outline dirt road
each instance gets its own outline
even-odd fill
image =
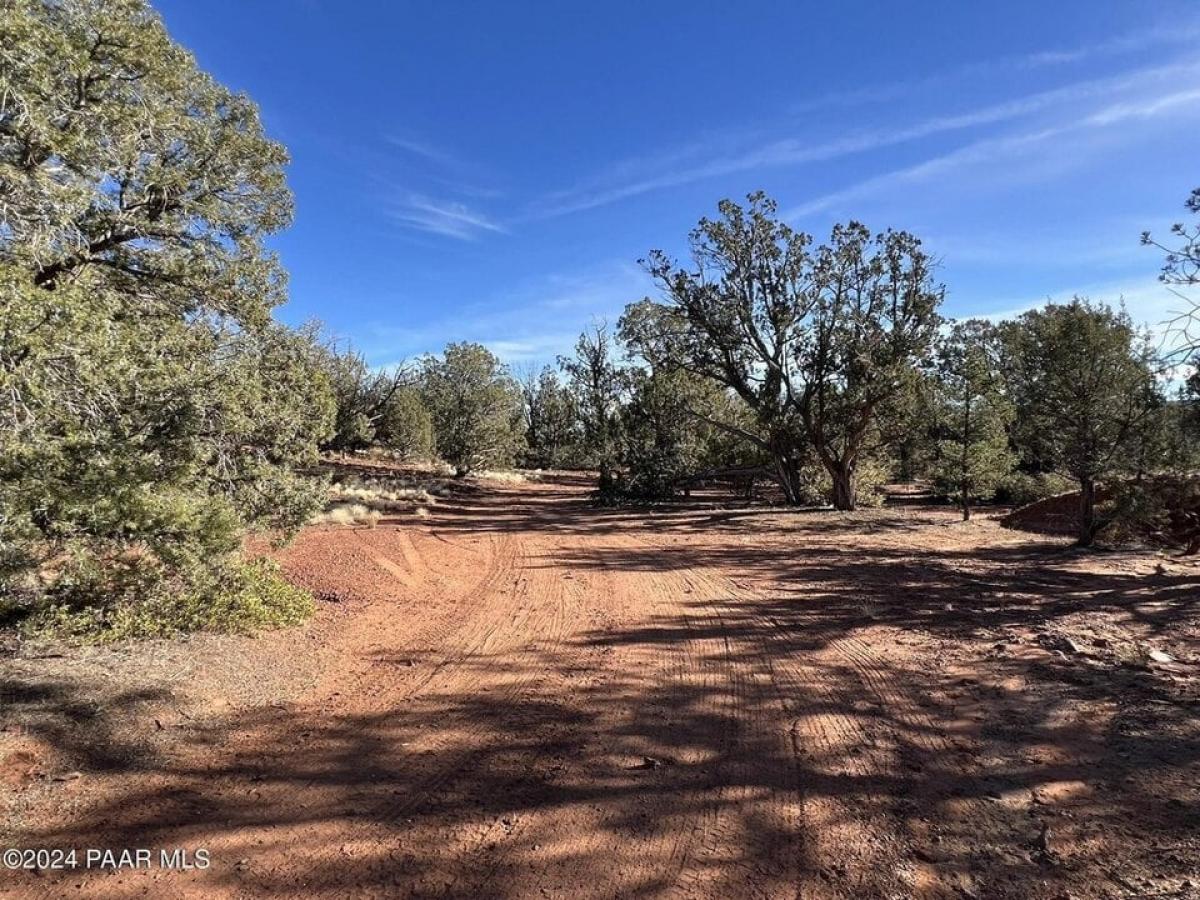
[[[198,717],[154,720],[135,703],[94,711],[115,734],[123,716],[147,731],[103,757],[85,751],[86,729],[26,729],[50,768],[78,767],[81,776],[9,785],[26,793],[8,837],[24,847],[202,848],[212,859],[208,869],[7,873],[0,892],[21,896],[186,897],[798,897],[811,898],[1200,896],[1200,573],[1138,554],[1078,555],[1054,539],[1004,531],[991,522],[958,523],[951,512],[916,508],[844,514],[686,508],[649,512],[590,508],[580,483],[562,480],[459,494],[425,519],[386,520],[374,529],[309,529],[282,556],[288,572],[326,599],[316,622],[300,631],[259,641],[242,681],[276,678],[276,664],[305,670],[286,700],[231,703]],[[61,703],[24,685],[17,706]],[[208,690],[202,671],[175,691]],[[1171,657],[1161,664],[1144,656],[1152,648]]]

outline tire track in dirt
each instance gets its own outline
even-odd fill
[[[576,885],[602,884],[613,876],[611,868],[588,875],[590,862],[605,857],[592,855],[604,839],[596,818],[596,796],[589,790],[598,770],[606,769],[603,749],[615,723],[589,707],[589,701],[626,676],[625,651],[619,646],[605,647],[602,653],[578,640],[561,640],[568,632],[578,637],[581,627],[623,619],[628,599],[607,569],[566,573],[554,563],[560,550],[572,548],[571,538],[554,530],[561,517],[532,510],[526,530],[529,557],[540,562],[530,568],[535,593],[562,596],[563,626],[555,642],[537,641],[536,655],[543,672],[531,693],[534,704],[542,704],[550,713],[530,725],[530,740],[525,750],[529,767],[540,783],[525,803],[514,784],[512,807],[482,823],[476,832],[441,854],[448,859],[443,871],[455,873],[446,879],[441,893],[448,896],[480,896],[502,883],[511,896],[537,895],[567,881]],[[572,675],[585,678],[580,686],[567,686]],[[585,716],[572,715],[571,705],[588,710]],[[559,843],[562,836],[571,836],[568,846]],[[564,628],[569,615],[572,631]]]
[[[752,784],[747,760],[760,754],[764,740],[779,740],[779,736],[765,736],[752,724],[758,720],[748,669],[735,658],[719,617],[714,616],[701,582],[663,560],[642,570],[627,571],[619,562],[624,554],[637,557],[646,545],[638,536],[608,536],[602,546],[588,545],[584,554],[612,582],[614,595],[640,599],[629,614],[631,626],[653,631],[657,622],[680,631],[661,641],[612,643],[619,654],[613,661],[621,672],[642,672],[655,688],[649,702],[622,722],[612,722],[614,732],[654,733],[651,719],[664,718],[675,745],[661,739],[662,747],[643,745],[647,756],[663,759],[663,767],[632,776],[633,791],[620,803],[608,804],[585,831],[589,838],[579,855],[611,861],[621,874],[620,887],[614,887],[611,867],[607,873],[606,890],[688,896],[728,896],[731,889],[742,895],[773,892],[781,879],[778,871],[762,872],[727,851],[756,841],[747,825],[766,822],[756,796],[764,786]],[[640,831],[631,825],[652,818],[657,827]],[[631,743],[624,757],[633,763],[639,749]]]
[[[881,819],[828,797],[809,797],[805,803],[821,861],[807,867],[810,872],[831,872],[844,884],[854,879],[845,859],[860,851],[859,880],[849,895],[868,890],[884,893],[899,880],[917,896],[961,896],[958,884],[943,882],[929,862],[928,835],[913,835],[900,821],[908,818],[898,809],[908,798],[892,796],[885,788],[883,772],[919,771],[937,759],[942,775],[966,781],[977,774],[973,766],[963,764],[944,726],[928,715],[867,641],[852,634],[826,639],[807,666],[798,659],[792,634],[807,627],[819,633],[824,624],[816,614],[801,610],[788,623],[758,608],[771,605],[770,593],[706,569],[696,575],[716,585],[724,581],[727,594],[740,612],[749,611],[757,627],[748,630],[757,636],[758,653],[787,697],[818,697],[817,713],[796,716],[791,731],[798,756],[838,780],[861,785],[887,795],[886,808],[892,819],[892,834],[880,829]],[[976,798],[955,797],[956,814],[976,820],[993,815],[990,804]],[[804,896],[822,896],[831,886],[820,881],[803,887]],[[865,696],[877,712],[867,718],[846,711],[863,711]],[[914,839],[923,845],[924,862],[913,854]],[[799,713],[796,703],[785,698],[785,705]]]
[[[799,569],[795,612],[782,612],[774,581],[745,585],[739,563],[723,563],[694,538],[680,547],[664,540],[671,518],[594,527],[577,494],[545,488],[531,501],[500,491],[449,518],[438,514],[401,534],[366,531],[339,537],[380,579],[374,600],[345,612],[328,630],[328,672],[307,699],[242,726],[234,716],[221,745],[191,748],[184,766],[159,778],[211,805],[233,807],[251,780],[264,812],[222,825],[214,846],[227,869],[185,885],[196,896],[305,895],[511,896],[834,897],[948,895],[950,886],[912,856],[915,841],[894,795],[904,765],[938,759],[943,772],[966,778],[974,771],[867,639],[804,608],[804,571]],[[139,894],[149,883],[136,874],[120,886],[102,883],[105,897]],[[256,864],[238,877],[228,874],[228,860],[252,854]],[[988,813],[981,801],[958,797],[974,818]],[[197,835],[165,823],[158,836]]]
[[[361,714],[364,706],[397,717],[401,724],[376,751],[372,765],[381,770],[382,781],[404,783],[404,796],[367,790],[364,796],[337,798],[366,804],[365,816],[340,822],[336,835],[324,838],[357,859],[358,876],[366,883],[394,879],[397,872],[408,872],[406,884],[413,889],[447,890],[455,879],[444,871],[444,861],[471,826],[458,821],[439,826],[438,811],[454,793],[456,783],[470,778],[489,752],[493,722],[466,699],[485,694],[495,709],[519,706],[521,697],[533,687],[537,673],[511,658],[536,634],[541,644],[561,641],[564,623],[561,596],[531,593],[513,534],[503,533],[488,539],[493,548],[483,575],[433,622],[407,639],[411,647],[438,647],[434,661],[412,677],[406,667],[387,666],[379,679],[374,668],[359,678],[373,681],[355,691],[342,689],[328,713],[344,715],[349,706]],[[421,821],[422,841],[380,859],[371,852],[398,830],[416,828],[415,817]],[[275,869],[276,875],[312,868],[311,842],[300,840],[302,859]],[[403,721],[415,714],[423,721],[419,733],[404,730]],[[295,884],[310,892],[320,887],[297,877]]]
[[[853,896],[864,890],[887,891],[911,860],[900,834],[881,833],[879,817],[832,796],[839,784],[860,795],[894,762],[895,750],[902,742],[895,726],[887,730],[894,747],[881,747],[879,724],[854,713],[862,707],[864,694],[871,696],[882,710],[904,710],[910,704],[898,691],[892,690],[882,662],[865,651],[862,640],[836,640],[819,649],[819,657],[833,656],[835,666],[822,659],[799,659],[793,637],[798,621],[786,625],[760,609],[769,596],[704,565],[702,556],[687,567],[694,581],[708,585],[705,596],[730,612],[738,624],[729,625],[715,612],[722,631],[743,645],[738,656],[749,661],[750,681],[769,685],[772,706],[787,718],[772,727],[759,721],[758,728],[776,748],[782,731],[792,759],[795,797],[793,808],[775,816],[796,832],[799,845],[793,853],[792,871],[806,873],[806,879],[796,881],[796,890],[807,897]],[[734,803],[727,803],[723,822],[714,829],[713,846],[754,846],[754,836],[727,834]],[[931,732],[930,723],[903,713],[917,736]],[[671,554],[672,545],[648,541],[660,553]],[[749,780],[733,774],[726,781],[736,786]],[[755,705],[762,708],[767,695],[759,689]],[[726,873],[738,867],[727,860],[719,868]],[[848,886],[845,891],[831,887],[834,880]],[[820,624],[807,616],[799,624]],[[780,880],[773,866],[766,876]],[[762,853],[764,860],[774,856],[774,850]],[[854,674],[852,680],[841,676],[844,671]]]
[[[473,658],[494,660],[503,666],[503,690],[497,691],[495,673],[483,673],[471,693],[486,692],[491,709],[520,714],[524,704],[534,707],[558,696],[559,686],[551,683],[554,668],[576,667],[584,649],[563,650],[569,610],[577,615],[583,588],[568,582],[565,589],[561,571],[533,564],[533,543],[525,540],[512,593],[493,591],[494,602],[490,624],[482,625],[483,617],[477,617],[475,630],[480,639],[458,666],[462,669]],[[501,745],[511,737],[504,731],[512,725],[469,705],[458,715],[452,704],[439,717],[440,740],[433,749],[442,759],[453,756],[453,762],[441,767],[442,776],[423,781],[406,802],[389,810],[396,822],[407,813],[418,813],[431,799],[435,808],[457,790],[456,781],[465,781],[464,790],[474,790],[473,777],[492,774],[511,783],[489,783],[486,790],[501,797],[520,790],[524,778],[505,767],[515,762]],[[490,874],[505,864],[504,853],[494,854],[481,876],[477,873],[480,851],[498,843],[517,848],[533,817],[494,809],[464,820],[458,819],[432,828],[407,855],[416,868],[424,869],[410,882],[420,890],[459,895],[469,880],[490,881]],[[449,671],[439,683],[424,681],[422,697],[435,698],[453,695],[454,673]],[[540,777],[549,782],[553,767],[541,765]],[[536,522],[536,510],[527,510],[532,527]],[[471,727],[464,730],[461,718]]]
[[[512,534],[492,538],[483,573],[459,596],[442,604],[439,615],[412,634],[399,634],[388,603],[377,603],[351,623],[342,622],[331,680],[309,701],[280,711],[283,725],[303,738],[284,747],[271,737],[272,723],[227,736],[226,749],[234,759],[253,759],[252,767],[267,781],[261,793],[270,793],[270,772],[302,773],[307,767],[304,760],[329,726],[327,721],[398,712],[403,720],[405,706],[427,697],[449,696],[479,681],[473,664],[521,644],[529,633],[560,639],[564,620],[556,602],[550,615],[529,600],[527,587],[516,573],[519,563]],[[289,815],[299,824],[266,830],[258,840],[277,852],[268,876],[301,891],[316,887],[302,873],[338,861],[313,846],[335,845],[342,852],[378,840],[378,832],[442,790],[468,766],[469,759],[480,752],[479,739],[487,727],[469,711],[449,708],[440,717],[440,726],[422,748],[424,760],[437,760],[432,769],[395,768],[402,735],[387,733],[376,750],[383,759],[364,760],[364,765],[400,778],[410,788],[403,799],[381,798],[373,787],[352,794],[320,772],[299,783],[292,776],[273,793],[277,810],[333,809],[349,802],[367,807],[341,819],[332,833],[307,814]],[[377,658],[393,636],[415,648],[438,647],[435,661],[424,671]],[[521,669],[515,669],[487,685],[499,704],[510,703],[531,680]],[[227,795],[242,776],[238,774],[192,785],[187,791]],[[254,826],[243,830],[239,848],[220,841],[214,847],[227,858],[254,844]],[[517,611],[509,610],[510,593],[503,585],[517,586]],[[372,637],[365,653],[355,651],[365,633]],[[363,877],[370,879],[372,866],[363,866]],[[206,766],[200,762],[186,766],[198,770]],[[312,731],[316,736],[311,742],[302,739]],[[323,834],[318,843],[312,829]]]
[[[554,670],[569,671],[582,660],[590,678],[577,699],[589,714],[581,720],[555,723],[538,745],[572,747],[576,758],[553,763],[546,773],[546,788],[554,802],[517,813],[491,824],[456,856],[453,868],[471,873],[448,882],[446,895],[477,896],[502,883],[514,897],[554,893],[570,883],[572,896],[608,896],[640,892],[672,882],[662,869],[682,866],[709,810],[695,802],[696,790],[674,792],[688,801],[680,811],[668,796],[660,779],[685,771],[690,761],[682,755],[669,767],[651,773],[635,766],[641,755],[667,756],[660,720],[688,703],[698,675],[706,678],[695,641],[648,653],[621,641],[597,647],[582,639],[585,633],[576,628],[575,639],[549,659]],[[676,575],[620,572],[595,553],[596,566],[570,578],[571,609],[577,617],[605,622],[615,629],[646,623],[647,603],[666,616],[684,590]],[[580,543],[563,545],[561,537],[542,549],[538,557],[550,561],[560,550],[579,551]],[[703,722],[727,721],[714,702],[704,709]],[[562,704],[563,684],[545,684],[547,696]],[[561,584],[560,567],[547,565],[540,570]],[[704,789],[720,781],[719,776],[705,777]]]
[[[768,896],[787,894],[809,897],[825,896],[824,883],[803,887],[800,873],[813,854],[815,832],[801,774],[800,753],[795,741],[791,708],[798,684],[788,660],[774,658],[759,629],[741,623],[747,607],[738,601],[753,599],[737,583],[710,569],[701,557],[674,567],[687,572],[688,591],[692,607],[703,602],[709,627],[722,636],[731,671],[732,697],[738,721],[737,738],[720,777],[726,788],[703,832],[700,854],[683,862],[679,876],[679,893],[683,896],[728,896],[735,893]],[[678,555],[675,546],[645,537],[644,544],[663,556]],[[841,718],[834,723],[844,737],[850,723]],[[722,611],[732,613],[737,624],[730,623]]]

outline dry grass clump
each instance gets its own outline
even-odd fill
[[[382,512],[358,503],[334,503],[323,512],[309,519],[309,525],[340,525],[344,526],[361,525],[368,525],[373,527],[382,517]]]
[[[426,488],[420,487],[399,488],[391,490],[367,487],[348,487],[335,485],[331,493],[335,501],[350,502],[359,502],[373,509],[384,511],[408,511],[418,504],[433,502],[433,496]]]
[[[410,513],[420,516],[428,515],[428,508],[450,493],[450,489],[439,478],[390,474],[382,475],[354,475],[340,479],[331,485],[327,507],[323,512],[309,521],[313,525],[376,525],[385,514]]]
[[[533,481],[539,481],[542,476],[541,470],[482,470],[472,474],[478,480],[490,481],[505,484],[521,484]]]

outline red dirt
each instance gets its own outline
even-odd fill
[[[582,483],[563,480],[459,495],[426,518],[386,521],[375,529],[310,529],[280,556],[289,574],[328,599],[312,626],[261,643],[260,666],[303,653],[313,668],[311,682],[288,703],[243,703],[169,728],[168,750],[78,760],[55,731],[36,735],[85,772],[28,799],[13,835],[19,847],[207,848],[213,862],[207,870],[19,873],[0,883],[0,891],[19,896],[176,897],[533,897],[1076,898],[1200,896],[1200,572],[1144,554],[1080,555],[1058,539],[1006,531],[987,519],[961,525],[952,509],[907,508],[849,514],[742,509],[596,510],[587,505]],[[112,720],[135,715],[116,705],[95,713]],[[1170,654],[1171,663],[1146,661],[1148,647]]]
[[[1054,535],[1077,536],[1079,529],[1079,516],[1080,494],[1077,490],[1052,496],[1027,504],[1012,511],[1000,520],[1003,527],[1037,533]],[[1111,495],[1102,488],[1097,491],[1097,502],[1105,502]]]

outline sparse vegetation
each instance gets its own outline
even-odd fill
[[[970,519],[972,502],[992,497],[1014,467],[1015,457],[1010,448],[1008,430],[1016,414],[1011,401],[1005,396],[998,363],[999,349],[995,329],[988,323],[976,320],[955,324],[941,345],[938,357],[938,430],[940,439],[934,478],[944,492],[957,500],[965,520]]]

